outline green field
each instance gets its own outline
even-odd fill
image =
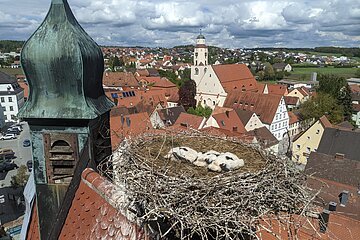
[[[342,76],[346,78],[348,78],[355,77],[355,73],[357,70],[357,68],[336,68],[332,67],[312,68],[311,67],[307,68],[297,68],[295,67],[291,73],[291,75],[289,78],[293,79],[304,80],[310,80],[311,73],[316,72],[319,74],[332,74]]]
[[[22,68],[14,68],[16,69],[8,68],[0,68],[0,71],[8,74],[11,75],[16,76],[14,75],[24,74],[22,70]]]

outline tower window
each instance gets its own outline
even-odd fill
[[[196,59],[198,57],[198,53],[196,51],[195,55]]]
[[[198,75],[199,73],[199,69],[197,68],[195,68],[195,75]]]

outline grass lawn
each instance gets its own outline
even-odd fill
[[[357,69],[358,68],[339,68],[329,67],[317,68],[313,67],[305,68],[297,68],[295,67],[293,72],[291,72],[291,74],[290,78],[292,78],[302,80],[310,80],[310,77],[312,72],[316,72],[319,74],[331,74],[343,76],[343,77],[348,78],[355,77],[355,73]]]
[[[0,71],[8,74],[11,75],[16,76],[14,75],[24,74],[22,70],[22,68],[0,68]]]

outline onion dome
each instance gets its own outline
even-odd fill
[[[44,21],[40,26],[25,44],[22,50],[21,57],[21,62],[24,72],[29,83],[30,91],[29,99],[19,113],[19,117],[26,119],[37,118],[60,119],[93,119],[110,110],[113,104],[105,95],[102,85],[102,77],[104,69],[104,62],[102,52],[99,47],[83,29],[76,20],[66,0],[52,0],[50,9]]]
[[[197,39],[205,39],[204,35],[201,34],[197,36]]]

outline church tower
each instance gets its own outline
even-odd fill
[[[113,104],[105,95],[102,85],[102,77],[104,69],[104,62],[102,52],[100,48],[83,29],[76,20],[66,0],[52,0],[49,12],[41,25],[24,45],[21,55],[21,63],[27,79],[29,83],[30,93],[29,99],[19,113],[19,117],[29,123],[32,143],[34,177],[36,189],[34,208],[37,213],[40,239],[57,239],[67,215],[81,178],[82,171],[88,166],[96,170],[100,162],[105,161],[111,154],[111,148],[109,114]]]
[[[192,79],[196,82],[197,86],[198,84],[208,68],[208,49],[205,42],[205,37],[201,34],[197,36],[196,43],[194,50],[193,59],[193,65],[191,68],[191,79]]]

